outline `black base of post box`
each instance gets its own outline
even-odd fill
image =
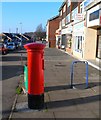
[[[38,110],[39,109],[43,109],[44,107],[44,94],[38,95],[34,95],[28,94],[28,106],[30,109],[34,109]]]

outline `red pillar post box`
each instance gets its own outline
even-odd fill
[[[24,48],[27,49],[28,56],[27,60],[28,68],[28,107],[31,109],[42,109],[44,106],[44,59],[43,54],[44,56],[44,51],[45,45],[40,43],[32,43],[24,45]]]

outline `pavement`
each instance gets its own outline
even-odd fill
[[[45,91],[44,93],[45,105],[44,109],[40,110],[36,110],[30,109],[28,107],[28,102],[27,95],[22,93],[23,94],[17,95],[17,96],[15,100],[16,105],[15,103],[13,110],[9,119],[18,118],[43,118],[47,118],[47,119],[51,118],[55,120],[59,118],[68,118],[66,119],[73,118],[91,118],[100,119],[100,109],[101,109],[99,105],[100,97],[99,88],[101,84],[99,80],[100,79],[100,75],[98,70],[90,66],[89,67],[89,86],[87,89],[85,86],[86,77],[85,68],[85,64],[81,63],[75,64],[74,67],[74,86],[73,90],[70,86],[71,79],[70,76],[71,65],[74,60],[76,60],[76,59],[69,55],[55,48],[46,48],[45,51],[44,58],[45,56],[45,61],[44,80]],[[26,53],[22,53],[24,54],[22,55],[27,57]],[[23,61],[23,64],[27,63],[25,62],[27,61]]]
[[[4,119],[8,118],[10,113],[11,113],[11,109],[13,102],[15,98],[16,90],[17,85],[18,87],[18,83],[21,78],[20,74],[21,75],[22,75],[23,67],[21,64],[21,50],[17,50],[19,49],[13,51],[9,51],[9,53],[5,55],[1,55],[0,58],[1,58],[0,65],[0,69],[1,67],[0,72],[1,72],[0,79],[1,77],[0,82],[0,114],[1,112],[0,117],[2,117],[3,119],[6,118]],[[25,60],[26,56],[25,58],[22,59]]]

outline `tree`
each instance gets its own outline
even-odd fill
[[[42,38],[45,39],[46,37],[46,32],[44,28],[43,29],[42,24],[39,24],[37,27],[35,32],[34,33],[36,39],[38,40],[42,40]]]

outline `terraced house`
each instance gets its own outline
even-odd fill
[[[96,64],[100,64],[98,63],[101,59],[101,1],[99,0],[84,0],[81,2],[75,2],[68,0],[66,0],[61,6],[59,10],[59,15],[61,19],[59,24],[59,28],[56,31],[56,44],[57,48],[59,45],[61,49],[63,49],[74,56],[80,59],[85,59],[95,63]]]
[[[49,47],[53,48],[56,47],[56,40],[55,33],[56,31],[59,27],[60,18],[58,14],[57,16],[53,17],[47,21],[47,26],[46,24],[47,28],[46,26],[47,30],[46,35],[46,39],[49,43]]]

